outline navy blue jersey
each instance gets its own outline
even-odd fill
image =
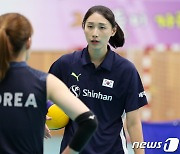
[[[46,83],[47,73],[44,73],[31,68],[24,62],[12,62],[4,80],[0,81],[0,154],[43,154],[43,146],[44,130],[47,110],[46,99]]]
[[[65,55],[59,58],[51,67],[49,72],[53,74],[63,81],[77,97],[79,97],[94,113],[98,117],[99,125],[97,130],[81,154],[121,154],[125,153],[126,147],[126,139],[124,133],[122,116],[124,112],[129,112],[137,109],[147,104],[146,98],[142,83],[138,73],[136,69],[132,63],[126,59],[120,56],[109,48],[109,50],[103,62],[96,69],[91,60],[87,48],[86,48],[81,51],[77,51],[70,54]],[[61,145],[61,151],[66,147],[77,128],[76,124],[74,122],[70,121],[68,125],[66,126],[64,136]]]

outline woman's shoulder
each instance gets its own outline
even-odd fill
[[[36,78],[40,80],[44,80],[45,81],[48,74],[48,73],[42,71],[31,67],[29,66],[27,66],[27,70]]]
[[[117,53],[115,53],[115,60],[114,61],[116,65],[122,66],[128,69],[136,69],[135,66],[132,61],[131,62],[128,58],[124,57]]]

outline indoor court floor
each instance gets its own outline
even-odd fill
[[[59,154],[60,142],[61,144],[62,137],[60,136],[54,136],[50,139],[44,139],[44,154]],[[132,145],[128,144],[128,154],[134,154],[133,149],[132,151],[131,146]]]

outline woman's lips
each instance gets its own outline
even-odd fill
[[[94,44],[98,44],[100,42],[96,40],[92,40],[91,43]]]

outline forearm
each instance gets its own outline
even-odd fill
[[[143,136],[141,123],[139,120],[139,122],[133,125],[128,127],[128,131],[132,145],[135,141],[136,142],[140,143],[143,142]],[[138,147],[134,147],[134,150],[135,154],[144,154],[144,149],[140,149],[139,147],[137,148]]]
[[[75,133],[67,148],[63,151],[63,154],[76,154],[80,152],[84,147],[87,143],[95,131],[97,127],[98,123],[98,122],[95,115],[92,112],[88,111],[78,116],[75,120],[75,121],[78,125],[78,128]]]
[[[130,138],[132,144],[132,146],[134,142],[138,142],[139,143],[143,142],[143,136],[142,127],[141,120],[139,114],[139,110],[133,110],[135,111],[128,112],[127,115],[127,128]],[[139,148],[135,147],[133,148],[135,153],[136,154],[144,154],[144,149],[142,149],[138,147]]]

